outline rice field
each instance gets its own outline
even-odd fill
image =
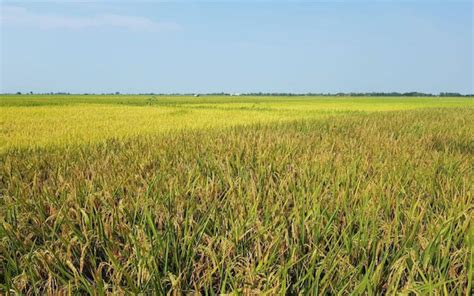
[[[169,294],[242,295],[423,294],[471,295],[473,288],[474,264],[474,99],[468,98],[237,97],[117,96],[2,96],[0,103],[0,294]]]
[[[167,134],[192,130],[221,129],[236,126],[285,122],[299,120],[328,118],[334,115],[429,108],[460,107],[474,107],[473,99],[467,98],[352,98],[328,97],[186,97],[146,96],[69,96],[1,95],[0,100],[1,115],[0,120],[0,149],[15,147],[29,148],[36,147],[63,146],[73,144],[88,144],[97,143],[111,138],[122,139],[146,135]]]

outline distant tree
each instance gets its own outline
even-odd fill
[[[16,94],[19,95],[23,94],[22,93],[18,91]]]
[[[463,96],[459,93],[451,92],[442,92],[438,95],[444,97],[454,97]]]
[[[115,92],[115,95],[120,95],[120,92],[116,91],[118,92]]]

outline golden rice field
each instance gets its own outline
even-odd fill
[[[66,294],[121,295],[136,294],[275,295],[420,294],[471,295],[473,289],[474,265],[474,98],[237,97],[117,96],[16,96],[0,95],[0,294]]]
[[[96,143],[109,138],[121,139],[138,136],[164,134],[200,129],[220,129],[235,126],[284,122],[297,120],[320,119],[342,114],[382,111],[408,110],[422,108],[459,107],[474,106],[473,100],[466,98],[426,98],[420,99],[398,98],[369,98],[259,97],[199,97],[122,96],[9,96],[0,96],[0,106],[2,113],[0,120],[0,149],[8,147],[43,147],[73,144]]]

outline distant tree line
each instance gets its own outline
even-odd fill
[[[425,93],[419,92],[359,92],[355,92],[345,93],[341,92],[337,93],[279,93],[265,93],[260,92],[256,93],[247,93],[242,95],[257,96],[343,96],[366,97],[376,97],[380,96],[387,97],[454,97],[473,96],[473,94],[468,94],[464,95],[456,92],[442,92],[438,94]]]
[[[438,94],[425,93],[421,92],[352,92],[346,93],[342,92],[334,93],[316,93],[310,92],[306,93],[266,92],[259,92],[241,93],[237,94],[224,92],[215,92],[211,93],[199,93],[199,95],[208,96],[282,96],[341,96],[348,97],[346,96],[361,97],[472,97],[474,94],[465,94],[465,95],[455,92],[442,92]],[[99,93],[84,93],[54,92],[34,93],[31,91],[23,93],[21,92],[16,92],[17,95],[31,95],[35,94],[40,95],[121,95],[121,92]],[[135,95],[172,96],[191,96],[197,93],[156,93],[150,92],[148,93],[139,93]],[[133,93],[128,95],[134,95]]]

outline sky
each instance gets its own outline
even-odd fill
[[[134,93],[285,92],[306,93],[418,91],[432,93],[447,92],[474,93],[473,23],[474,5],[472,1],[352,1],[327,2],[267,1],[220,1],[216,2],[190,1],[157,2],[65,1],[47,2],[31,1],[13,2],[1,1],[0,34],[0,92],[48,92],[97,93],[109,92]]]

